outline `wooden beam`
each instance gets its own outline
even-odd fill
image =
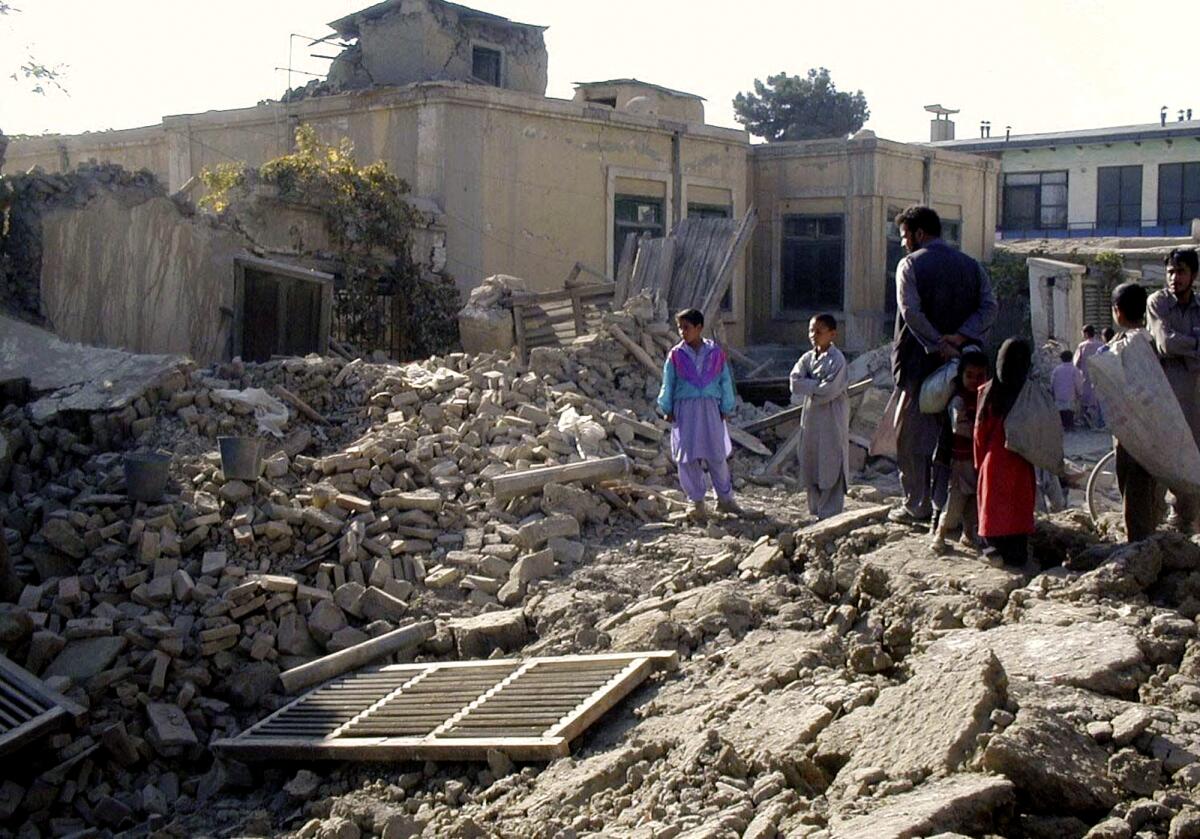
[[[403,627],[286,671],[280,674],[279,679],[286,693],[292,693],[315,685],[381,658],[407,648],[416,646],[432,637],[437,630],[433,621],[425,621]]]
[[[803,405],[797,405],[777,412],[768,416],[743,424],[740,428],[745,431],[756,434],[759,432],[793,420],[798,420],[802,413]],[[869,389],[872,384],[872,380],[868,379],[849,386],[847,390],[847,396],[852,399]]]
[[[323,425],[330,425],[330,421],[314,409],[305,401],[281,385],[275,385],[274,392],[281,398],[292,405],[302,415],[311,421]]]
[[[662,380],[662,369],[660,365],[656,364],[644,348],[634,341],[616,324],[611,324],[609,328],[611,333],[625,349],[651,373],[657,379]]]
[[[761,441],[751,434],[741,429],[727,423],[727,428],[731,441],[756,454],[763,456],[771,456],[771,451]]]
[[[628,474],[631,467],[629,458],[623,454],[611,457],[547,467],[500,475],[492,479],[493,495],[500,500],[508,500],[539,492],[546,484],[579,481],[598,481],[620,477]]]

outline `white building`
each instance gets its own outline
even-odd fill
[[[991,136],[990,125],[980,138],[933,141],[932,146],[1001,159],[1001,180],[998,237],[1004,239],[1115,237],[1176,237],[1192,235],[1192,220],[1200,218],[1200,120],[1193,120],[1189,109],[1178,122],[1167,121],[1165,109],[1158,123],[1038,134]]]

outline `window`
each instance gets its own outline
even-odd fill
[[[898,308],[896,296],[896,272],[899,262],[907,254],[900,240],[900,230],[893,220],[902,210],[889,207],[885,230],[887,239],[885,289],[885,311],[890,314],[894,314]],[[942,240],[951,247],[957,250],[961,250],[961,221],[942,219]]]
[[[688,218],[721,218],[726,219],[731,217],[731,208],[727,206],[688,202]],[[732,298],[732,285],[725,293],[722,299],[720,307],[722,312],[731,312],[733,307]]]
[[[781,279],[779,305],[782,310],[809,311],[817,309],[841,309],[843,302],[844,270],[844,221],[842,216],[784,215],[781,248]]]
[[[475,46],[472,50],[472,76],[492,86],[501,86],[501,72],[502,56],[499,50],[485,47]]]
[[[1067,171],[1055,171],[1053,172],[1015,173],[1005,175],[1003,191],[1003,210],[1002,229],[1006,232],[1047,229],[1065,229],[1067,225]]]
[[[1158,225],[1188,225],[1193,218],[1200,218],[1200,162],[1160,164],[1159,168],[1158,217]]]
[[[615,109],[617,100],[615,96],[610,97],[588,98],[586,101],[590,104],[595,104],[604,105]]]
[[[1125,166],[1101,167],[1097,168],[1097,226],[1104,227],[1133,226],[1140,227],[1141,219],[1142,166],[1138,165]]]
[[[648,234],[653,238],[658,238],[664,235],[663,199],[616,195],[614,201],[614,266],[619,265],[621,252],[626,237],[629,233]]]

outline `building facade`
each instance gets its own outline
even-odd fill
[[[1158,123],[1077,131],[950,140],[931,143],[933,147],[998,158],[1002,170],[997,232],[1004,239],[1116,237],[1178,237],[1191,235],[1193,220],[1200,218],[1200,120],[1167,121],[1165,111]]]
[[[761,219],[724,311],[726,334],[734,344],[807,343],[806,320],[816,311],[834,311],[844,323],[841,343],[850,350],[870,349],[890,335],[895,310],[894,269],[902,253],[890,218],[910,203],[931,203],[945,218],[948,239],[979,259],[989,259],[994,236],[998,163],[990,158],[882,140],[865,131],[851,139],[753,145],[745,132],[705,124],[701,97],[629,79],[579,84],[574,102],[545,97],[543,30],[436,0],[392,0],[330,24],[343,38],[356,39],[324,83],[307,87],[308,93],[244,109],[165,117],[159,126],[79,135],[13,138],[4,169],[64,171],[90,159],[149,169],[174,191],[194,187],[202,169],[233,161],[255,166],[291,151],[296,126],[311,124],[324,142],[352,141],[359,161],[385,161],[444,224],[444,265],[465,292],[491,274],[516,274],[537,290],[559,289],[577,261],[613,277],[625,233],[666,235],[687,215],[739,217],[754,203]],[[388,51],[390,37],[423,38],[432,45],[401,61]],[[358,66],[392,80],[359,90]],[[476,47],[500,53],[476,64]]]

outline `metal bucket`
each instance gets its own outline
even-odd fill
[[[152,452],[130,453],[125,456],[124,467],[127,495],[134,500],[149,503],[155,503],[161,500],[165,492],[171,455]]]
[[[223,473],[226,480],[257,481],[262,470],[261,447],[260,440],[255,437],[218,437],[218,441]]]

